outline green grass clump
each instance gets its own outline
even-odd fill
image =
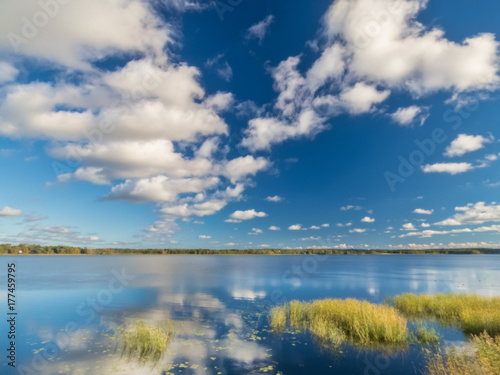
[[[423,326],[419,325],[420,326],[417,326],[415,335],[418,342],[424,344],[433,345],[438,343],[439,341],[439,337],[435,329],[429,329]]]
[[[495,336],[500,334],[500,297],[489,298],[476,295],[454,294],[419,295],[411,294],[403,294],[394,298],[393,303],[398,310],[407,316],[413,318],[434,318],[441,324],[458,328],[466,334],[471,334],[478,335],[485,331],[490,335]]]
[[[433,354],[427,350],[427,375],[500,375],[500,337],[492,338],[486,332],[481,335],[473,337],[470,350],[463,350],[459,351],[454,347],[445,354],[439,352]]]
[[[144,321],[139,321],[130,329],[121,329],[115,338],[122,347],[122,355],[131,359],[135,359],[142,363],[150,362],[154,364],[158,362],[162,357],[167,348],[168,343],[172,340],[174,333],[172,322],[168,320],[161,323],[156,327],[147,326]]]
[[[271,312],[271,327],[277,331],[282,331],[288,323],[294,329],[308,330],[321,342],[336,346],[347,340],[362,345],[385,344],[406,344],[408,339],[406,318],[399,314],[397,310],[392,307],[383,305],[376,305],[368,302],[351,299],[342,300],[338,299],[317,300],[311,303],[293,301],[283,306],[275,307]]]

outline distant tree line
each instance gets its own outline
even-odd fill
[[[473,248],[455,249],[402,250],[384,250],[350,249],[346,250],[336,249],[296,249],[292,250],[278,249],[250,249],[244,250],[232,249],[220,250],[198,249],[132,249],[110,248],[94,249],[83,247],[57,246],[47,246],[23,244],[16,245],[6,244],[0,244],[0,254],[23,255],[311,255],[315,254],[320,255],[387,255],[391,254],[395,255],[414,254],[500,254],[500,249]]]

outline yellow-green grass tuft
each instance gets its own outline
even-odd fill
[[[466,334],[471,334],[478,335],[485,331],[490,335],[495,336],[500,334],[500,297],[485,297],[476,295],[456,294],[419,295],[411,294],[403,294],[394,298],[393,302],[396,308],[402,313],[411,318],[422,318],[426,319],[433,318],[437,320],[440,324],[457,328],[461,330]]]
[[[473,337],[471,341],[471,347],[459,351],[454,346],[444,354],[440,352],[436,353],[427,352],[427,375],[500,375],[500,337],[492,338],[486,332],[481,335]]]
[[[117,341],[122,347],[122,355],[130,359],[134,359],[141,363],[149,362],[155,364],[161,359],[169,343],[174,336],[175,332],[171,321],[167,320],[160,323],[155,327],[147,326],[144,321],[138,321],[131,328],[127,329],[121,328],[115,337]]]
[[[308,330],[321,342],[336,346],[347,340],[360,345],[386,344],[393,345],[399,345],[406,344],[408,339],[407,324],[406,318],[399,314],[397,310],[389,306],[372,304],[368,302],[351,299],[342,300],[338,299],[317,300],[310,303],[297,301],[293,301],[283,306],[274,307],[271,313],[271,327],[277,331],[282,331],[288,324],[294,329]]]

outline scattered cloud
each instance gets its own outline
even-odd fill
[[[371,218],[367,216],[368,217],[363,217],[365,218],[361,219],[361,222],[367,223],[371,223],[375,222],[375,219],[373,218]]]
[[[340,208],[342,211],[355,210],[359,210],[363,209],[359,206],[347,205],[348,206],[344,206]]]
[[[279,227],[275,226],[270,226],[269,229],[271,231],[279,231],[280,229]]]
[[[435,211],[432,209],[428,210],[419,208],[418,208],[414,210],[413,213],[426,215],[430,215]]]
[[[411,223],[407,223],[402,226],[403,230],[409,231],[412,230],[416,230],[415,226]]]
[[[300,224],[294,224],[296,225],[292,225],[287,229],[294,231],[302,230],[302,225]]]
[[[467,206],[461,207],[455,207],[456,214],[452,217],[443,221],[437,223],[434,225],[449,226],[455,226],[471,224],[482,224],[488,222],[500,222],[500,205],[493,202],[489,205],[484,202],[479,202],[474,204],[470,202]]]
[[[8,218],[13,217],[17,217],[22,215],[23,214],[22,210],[13,208],[8,206],[6,206],[0,209],[0,217]]]
[[[329,228],[330,226],[330,224],[326,223],[324,224],[322,224],[321,227],[324,228]]]
[[[279,196],[269,196],[264,200],[271,202],[280,202],[284,200],[285,199]]]
[[[365,233],[366,231],[366,229],[355,228],[349,231],[351,233]]]
[[[260,218],[269,216],[264,212],[258,212],[254,209],[251,210],[241,211],[236,211],[230,215],[229,219],[225,221],[228,222],[237,223],[239,222],[253,219],[258,217]]]
[[[205,64],[208,68],[214,69],[218,76],[228,82],[230,82],[233,76],[233,71],[231,67],[228,62],[224,58],[224,54],[220,54],[212,58],[207,60]]]
[[[260,229],[256,228],[252,228],[252,231],[247,234],[252,235],[258,235],[263,233],[264,232]]]
[[[198,238],[201,239],[210,239],[213,237],[206,235],[199,235]]]
[[[448,173],[454,175],[470,171],[476,168],[472,164],[464,162],[460,163],[444,163],[428,164],[422,167],[423,173]]]
[[[418,122],[421,127],[425,122],[429,116],[429,111],[427,107],[421,107],[413,105],[405,108],[399,108],[394,113],[390,115],[393,121],[397,123],[401,126],[407,127],[410,126],[416,122]]]
[[[460,134],[446,149],[444,156],[448,157],[463,156],[464,154],[482,149],[486,143],[490,143],[493,142],[493,138],[486,138],[480,135],[476,136],[463,134]]]
[[[274,20],[274,16],[272,15],[268,15],[268,16],[263,19],[263,20],[252,26],[247,30],[246,37],[248,39],[258,39],[259,41],[259,45],[263,41],[267,34],[269,33],[270,27]]]

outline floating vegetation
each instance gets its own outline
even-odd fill
[[[436,330],[432,328],[432,329],[427,328],[421,324],[417,325],[416,330],[414,334],[413,333],[409,334],[414,336],[414,340],[409,340],[414,342],[420,344],[434,345],[438,343],[439,343],[439,336],[436,331]]]
[[[271,326],[276,332],[281,332],[289,325],[292,329],[309,330],[314,337],[321,343],[332,347],[336,347],[348,340],[356,344],[369,346],[374,344],[401,345],[407,344],[408,340],[407,319],[394,308],[389,306],[372,304],[368,302],[351,299],[342,300],[338,299],[319,300],[309,303],[297,301],[293,301],[283,306],[277,306],[271,312]]]
[[[484,332],[481,336],[473,336],[471,343],[471,347],[464,350],[459,350],[453,347],[444,354],[440,352],[434,353],[428,350],[426,351],[427,359],[427,375],[500,375],[500,337],[493,338]]]
[[[466,334],[479,335],[485,331],[490,335],[495,336],[500,335],[500,297],[484,297],[476,295],[453,294],[420,295],[410,294],[404,294],[393,298],[394,306],[402,313],[411,318],[437,319],[438,323],[443,325],[457,328]]]
[[[155,365],[161,359],[174,335],[174,330],[171,320],[160,322],[157,327],[151,327],[146,325],[144,321],[137,321],[133,327],[128,329],[120,328],[114,338],[118,345],[122,346],[122,355],[135,360],[142,364],[149,363]]]

